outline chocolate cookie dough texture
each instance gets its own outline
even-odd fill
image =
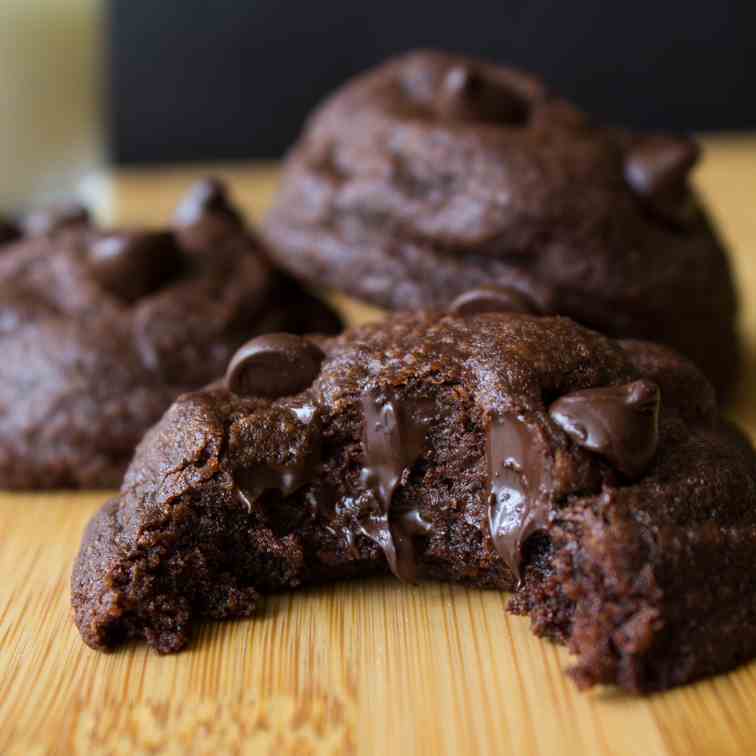
[[[0,488],[118,487],[138,441],[179,394],[201,387],[221,374],[234,351],[251,336],[273,330],[337,332],[340,323],[334,313],[285,275],[274,269],[217,182],[208,180],[196,186],[179,208],[173,227],[162,231],[97,229],[81,208],[61,208],[28,216],[14,228],[21,239],[3,246],[0,258]]]
[[[441,52],[418,52],[398,57],[346,84],[316,110],[286,162],[282,188],[263,228],[274,255],[284,266],[312,283],[328,286],[387,309],[442,308],[469,288],[505,284],[533,302],[542,313],[565,315],[614,337],[647,339],[668,344],[692,358],[722,391],[737,373],[736,298],[727,257],[688,179],[700,152],[690,139],[632,133],[600,126],[574,106],[549,92],[539,80],[520,72]]]
[[[665,347],[634,341],[613,341],[561,317],[495,312],[490,290],[466,296],[459,314],[402,313],[333,338],[272,334],[249,341],[231,360],[224,380],[179,398],[140,445],[118,497],[107,503],[87,527],[72,578],[72,601],[81,637],[95,649],[110,649],[132,638],[142,638],[163,654],[184,648],[197,620],[250,617],[266,593],[334,579],[390,573],[404,580],[439,579],[514,592],[511,609],[530,615],[535,633],[566,643],[577,659],[571,674],[581,686],[612,682],[634,692],[661,689],[731,668],[756,654],[756,456],[748,443],[718,417],[712,387],[693,365]]]

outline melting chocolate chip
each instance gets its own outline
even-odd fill
[[[658,427],[660,404],[660,391],[657,385],[651,381],[643,379],[622,385],[582,390],[562,397],[551,405],[549,413],[553,421],[579,446],[603,456],[618,470],[629,478],[634,479],[640,477],[652,460],[658,444]]]
[[[228,367],[225,378],[227,388],[236,395],[275,398],[299,393],[311,385],[318,375],[325,355],[317,345],[302,336],[284,333],[274,333],[260,336],[244,344],[235,354]]]
[[[387,397],[381,391],[367,391],[362,398],[362,406],[365,419],[365,462],[363,474],[364,481],[374,492],[386,511],[388,511],[393,494],[405,468],[414,462],[422,452],[429,419],[425,414],[413,411],[419,409],[432,410],[432,403],[428,402],[426,407],[421,408],[418,403],[401,402],[393,397]]]
[[[180,242],[186,248],[192,250],[207,250],[243,229],[244,222],[240,213],[231,205],[224,185],[216,179],[209,178],[195,184],[177,208],[174,225]]]
[[[87,226],[91,224],[91,217],[88,209],[80,203],[72,202],[51,207],[44,210],[32,212],[25,217],[22,223],[24,231],[27,235],[43,235],[55,233],[64,229],[80,226]]]
[[[464,121],[488,121],[513,125],[523,125],[528,121],[530,110],[529,103],[521,93],[499,81],[492,80],[470,65],[459,65],[451,68],[444,78],[435,101],[435,108],[438,115],[445,119]]]
[[[283,498],[290,496],[311,480],[315,466],[319,460],[319,455],[314,455],[290,464],[275,465],[258,463],[236,472],[234,476],[236,487],[237,495],[248,511],[252,511],[254,504],[265,491],[278,491]]]
[[[296,434],[296,438],[304,443],[291,443],[288,452],[288,459],[284,462],[256,461],[246,463],[233,473],[237,496],[248,511],[252,511],[254,503],[267,491],[277,491],[281,497],[270,502],[273,509],[281,503],[281,498],[285,499],[311,481],[321,458],[320,422],[316,407],[309,405],[303,405],[297,408],[279,409],[277,415],[287,434]],[[268,511],[272,519],[281,519],[275,517],[275,511]],[[277,508],[285,510],[285,505]]]
[[[503,415],[493,419],[489,424],[486,437],[486,453],[490,490],[489,527],[496,550],[519,581],[523,546],[529,536],[546,525],[548,489],[550,485],[550,473],[547,466],[546,443],[538,427],[519,418]]]
[[[288,497],[310,480],[314,462],[306,460],[289,465],[277,465],[259,464],[253,465],[237,473],[235,477],[240,493],[249,507],[265,490],[278,490],[283,497]]]
[[[530,298],[515,289],[508,287],[486,286],[463,293],[452,302],[449,309],[454,314],[465,316],[493,312],[507,312],[527,314],[536,314],[538,309]]]
[[[362,475],[363,482],[372,496],[375,507],[362,518],[362,531],[382,548],[392,572],[399,578],[411,582],[416,580],[416,564],[413,537],[429,534],[431,526],[415,508],[400,510],[392,507],[394,493],[405,472],[421,455],[425,446],[425,439],[435,411],[435,403],[430,400],[399,400],[391,391],[368,390],[362,397],[362,407],[365,420],[364,435],[365,460]]]
[[[105,288],[127,302],[132,302],[157,290],[168,281],[180,273],[184,261],[171,233],[135,232],[117,232],[100,237],[91,243],[89,249],[90,269],[94,278]]]
[[[658,136],[647,138],[630,149],[625,159],[625,179],[636,194],[649,208],[665,219],[677,223],[685,222],[691,216],[694,209],[692,199],[688,187],[688,177],[699,156],[699,149],[696,143],[689,139]]]

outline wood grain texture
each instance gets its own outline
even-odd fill
[[[68,579],[83,527],[106,494],[0,495],[0,754],[94,753],[433,754],[720,754],[756,752],[756,663],[724,676],[648,698],[631,697],[607,688],[581,695],[563,673],[570,660],[565,650],[532,637],[527,620],[506,615],[504,595],[437,584],[407,587],[389,579],[335,585],[269,598],[262,613],[252,620],[203,626],[188,652],[162,658],[137,643],[109,656],[83,646],[70,618]],[[756,139],[708,139],[708,156],[696,179],[733,251],[742,292],[749,374],[730,413],[756,437],[756,307],[746,295],[756,289]],[[207,171],[197,169],[130,173],[116,177],[114,188],[118,220],[125,223],[163,221],[190,180]],[[273,167],[213,167],[212,171],[230,180],[246,209],[258,216],[276,184]],[[338,299],[352,321],[377,317],[375,311]]]

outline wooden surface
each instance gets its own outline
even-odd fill
[[[756,662],[728,675],[648,698],[629,697],[607,687],[581,695],[563,673],[570,660],[565,650],[532,637],[526,619],[507,616],[505,595],[436,584],[408,588],[393,580],[348,583],[269,598],[261,615],[249,621],[203,626],[188,652],[162,658],[138,643],[109,656],[85,648],[71,622],[68,577],[85,522],[105,498],[105,494],[0,495],[0,754],[92,753],[439,754],[727,754],[756,752]],[[708,156],[696,179],[733,251],[742,292],[750,374],[731,413],[756,437],[756,399],[748,399],[756,383],[756,308],[745,294],[756,289],[756,139],[709,139]],[[201,170],[122,174],[114,184],[114,206],[121,222],[160,222],[170,213],[179,194]],[[266,203],[276,180],[271,168],[214,169],[230,179],[246,207],[257,215]],[[376,314],[348,306],[349,316],[360,321]]]

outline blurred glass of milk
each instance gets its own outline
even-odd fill
[[[101,212],[105,209],[104,182],[98,180],[98,171],[103,163],[103,133],[100,107],[103,69],[102,0],[0,0],[0,210],[10,211],[54,202],[78,195]]]

